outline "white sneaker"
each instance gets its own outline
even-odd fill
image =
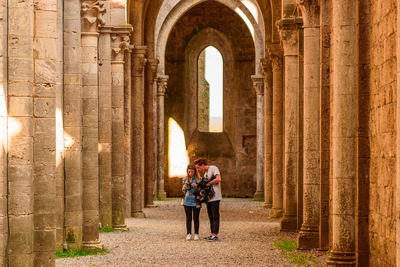
[[[191,234],[189,234],[186,236],[186,240],[190,240],[191,238]]]
[[[194,239],[195,240],[199,240],[199,238],[198,234],[195,234]]]

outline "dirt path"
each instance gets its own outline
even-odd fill
[[[259,207],[261,203],[245,199],[232,199],[224,198],[221,204],[221,223],[219,241],[215,242],[208,242],[202,239],[209,234],[209,224],[206,209],[203,205],[200,216],[200,241],[186,241],[185,219],[183,207],[179,205],[179,199],[171,199],[167,201],[156,201],[157,208],[145,209],[146,219],[128,218],[126,222],[130,230],[129,232],[123,232],[105,233],[100,235],[101,242],[111,251],[106,255],[90,256],[56,260],[56,266],[88,266],[92,267],[99,266],[117,266],[121,267],[130,266],[299,266],[288,262],[280,250],[272,244],[284,234],[277,233],[280,221],[267,219],[267,210]]]

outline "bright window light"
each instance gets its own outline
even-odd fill
[[[238,6],[235,10],[235,11],[244,21],[248,27],[252,36],[253,40],[254,40],[255,36],[254,38],[254,28],[251,23],[249,19],[248,18]]]
[[[256,22],[258,23],[258,13],[257,8],[255,4],[249,0],[242,0],[243,6],[244,4],[253,16]]]
[[[184,177],[186,174],[186,168],[189,162],[185,143],[184,133],[182,129],[174,119],[169,118],[168,123],[168,136],[169,144],[168,148],[169,150],[168,154],[169,164],[169,177]]]

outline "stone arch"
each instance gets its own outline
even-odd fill
[[[198,62],[198,58],[201,52],[208,46],[213,46],[221,53],[223,60],[223,94],[224,108],[226,104],[229,106],[229,98],[227,95],[227,88],[232,88],[232,84],[234,79],[234,73],[233,66],[234,59],[232,47],[230,42],[226,36],[218,30],[211,28],[206,28],[195,35],[189,42],[185,50],[185,87],[189,91],[185,93],[185,114],[188,114],[185,119],[184,130],[187,137],[186,141],[190,140],[190,137],[197,127],[197,93],[198,83],[197,78]],[[230,132],[231,127],[229,124],[232,122],[223,122],[223,128],[224,132]],[[186,103],[195,103],[195,108],[189,108],[194,106]],[[222,116],[226,118],[225,107]]]
[[[205,1],[204,0],[179,1],[175,0],[173,4],[164,2],[166,6],[166,15],[164,12],[160,12],[155,25],[155,43],[156,41],[155,52],[156,56],[160,62],[158,72],[161,75],[165,74],[165,51],[169,35],[175,24],[185,13],[193,7]],[[245,5],[238,0],[215,0],[233,10],[239,8],[244,13],[254,29],[254,42],[256,53],[255,59],[257,63],[264,57],[265,51],[265,41],[264,20],[260,19],[258,24],[251,13]],[[257,75],[262,73],[260,64],[256,64],[255,71]],[[262,14],[257,2],[253,2],[257,8],[259,16]],[[162,10],[163,6],[159,9]],[[164,19],[161,17],[165,16]]]

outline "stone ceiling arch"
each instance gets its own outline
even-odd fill
[[[186,0],[188,1],[173,0],[169,1],[165,1],[161,7],[155,26],[155,40],[156,44],[155,49],[155,54],[160,63],[158,70],[158,74],[163,75],[165,74],[165,51],[169,35],[176,23],[185,13],[195,6],[207,0]],[[239,0],[214,0],[220,3],[235,11],[236,8],[240,8],[243,13],[244,13],[254,29],[254,42],[256,54],[255,59],[257,63],[264,57],[265,49],[265,33],[264,22],[261,11],[256,0],[251,2],[257,7],[258,19],[259,23],[257,23],[255,19],[247,7]],[[256,64],[255,71],[257,75],[262,73],[260,64]]]

